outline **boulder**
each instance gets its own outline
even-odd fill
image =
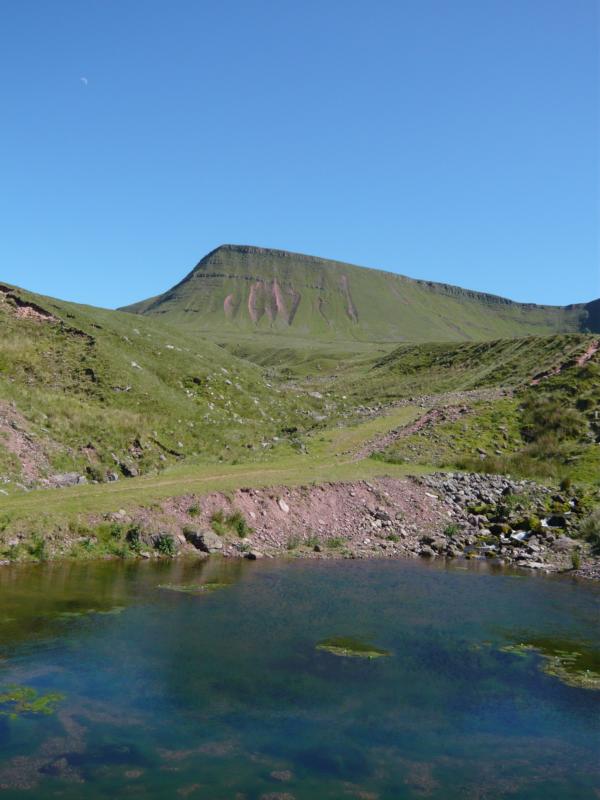
[[[245,553],[245,558],[249,560],[257,560],[264,557],[262,552],[254,549]]]
[[[568,552],[572,550],[578,543],[574,540],[569,537],[565,536],[561,536],[552,543],[552,550],[559,552]]]
[[[223,548],[223,543],[220,537],[212,531],[201,531],[187,526],[183,531],[186,541],[194,546],[197,549],[209,553],[220,552]]]
[[[51,484],[57,487],[64,487],[87,483],[86,477],[75,472],[70,473],[62,473],[51,476],[50,481]]]

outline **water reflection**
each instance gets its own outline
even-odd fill
[[[13,684],[65,696],[51,716],[24,713],[15,720],[0,717],[0,788],[9,796],[42,798],[163,797],[246,798],[451,798],[476,797],[589,798],[599,777],[596,765],[597,710],[599,693],[568,685],[538,668],[537,662],[505,651],[516,641],[567,640],[572,651],[586,643],[597,621],[599,587],[553,578],[515,579],[479,566],[458,570],[412,562],[328,563],[228,561],[216,558],[206,562],[98,563],[14,567],[0,572],[0,685]],[[372,643],[393,655],[385,658],[340,658],[315,646],[322,641],[349,639]],[[158,586],[196,586],[216,582],[220,590],[204,593],[159,590]]]

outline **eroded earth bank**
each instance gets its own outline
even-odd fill
[[[46,533],[42,557],[133,557],[150,558],[188,556],[204,558],[211,556],[257,558],[283,556],[310,558],[387,558],[410,557],[464,559],[483,559],[500,566],[507,564],[538,571],[565,572],[588,578],[600,578],[600,560],[578,531],[588,509],[574,490],[558,492],[530,481],[516,481],[500,476],[471,473],[438,473],[403,479],[384,477],[375,479],[267,489],[250,488],[199,496],[190,494],[140,508],[90,516],[85,523]],[[17,535],[8,542],[16,559],[26,543]]]

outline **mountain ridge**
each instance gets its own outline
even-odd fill
[[[365,341],[477,340],[505,336],[585,331],[590,320],[592,331],[600,330],[600,313],[594,306],[600,301],[556,306],[522,302],[449,284],[411,278],[405,275],[289,251],[246,245],[223,244],[207,253],[184,278],[164,293],[124,307],[119,310],[140,314],[166,314],[181,324],[190,325],[205,332],[227,330],[272,332],[329,339],[355,339]]]

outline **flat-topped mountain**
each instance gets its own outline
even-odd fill
[[[486,339],[558,332],[600,331],[600,301],[563,307],[526,304],[445,284],[413,279],[393,273],[290,252],[242,245],[223,245],[207,254],[182,281],[165,293],[122,309],[136,314],[157,315],[204,332],[259,332],[327,340],[392,341],[417,341]]]

